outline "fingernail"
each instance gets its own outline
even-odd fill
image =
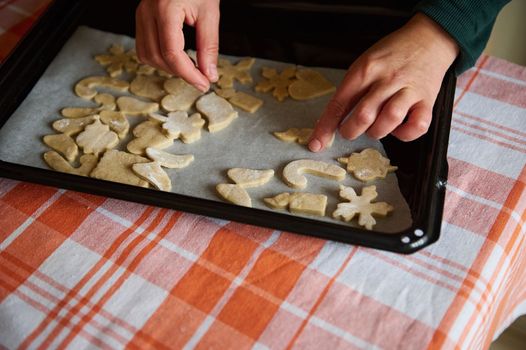
[[[204,93],[208,91],[209,90],[209,86],[201,84],[196,84],[197,89]]]
[[[317,152],[321,150],[322,145],[320,141],[316,139],[314,139],[309,142],[309,149],[313,152]]]
[[[218,79],[217,67],[216,64],[209,64],[208,69],[208,76],[211,82],[216,82]]]

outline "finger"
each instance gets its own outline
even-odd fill
[[[362,98],[357,104],[349,117],[339,127],[340,134],[346,139],[353,140],[361,135],[374,123],[384,104],[395,93],[398,88],[394,85],[377,84],[377,86],[372,86],[371,88]]]
[[[219,46],[219,19],[220,17],[218,4],[212,1],[200,14],[196,24],[196,42],[198,66],[200,71],[208,77],[209,81],[214,82],[218,81],[217,65],[217,61]]]
[[[159,6],[157,14],[157,27],[162,58],[164,62],[168,67],[169,71],[179,76],[189,83],[193,85],[200,90],[204,92],[209,89],[209,81],[195,66],[184,50],[184,35],[182,30],[185,18],[185,12],[178,6],[176,2],[164,2],[165,6]]]
[[[432,106],[423,102],[417,104],[410,110],[407,121],[396,128],[392,133],[392,135],[403,141],[411,141],[416,139],[426,133],[430,125],[432,118]]]
[[[137,54],[140,61],[147,64],[151,65],[151,66],[165,70],[167,68],[162,59],[160,51],[159,40],[157,33],[157,25],[154,18],[152,10],[150,6],[142,5],[142,2],[137,11],[136,16],[137,35],[136,37],[137,45]]]
[[[418,102],[416,95],[411,93],[411,91],[405,88],[395,93],[387,102],[386,102],[372,126],[366,132],[369,137],[376,139],[380,139],[386,136],[402,123],[408,112],[413,105]]]
[[[136,22],[135,43],[137,56],[140,61],[143,62],[145,61],[145,48],[144,31],[142,15],[143,8],[140,3],[136,10],[135,17]]]
[[[346,74],[342,82],[324,110],[321,117],[318,121],[310,138],[308,146],[311,151],[315,152],[322,151],[331,141],[338,126],[364,94],[367,88],[368,81],[364,80],[364,76],[358,72],[353,64]]]

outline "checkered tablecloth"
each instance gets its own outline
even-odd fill
[[[450,173],[441,238],[439,242],[409,257],[164,209],[0,178],[0,348],[102,348],[161,349],[168,348],[265,349],[303,348],[312,349],[360,348],[377,349],[482,349],[519,315],[526,313],[526,253],[525,230],[526,202],[526,68],[484,55],[475,67],[459,78],[449,149]],[[44,0],[0,1],[0,57],[5,57],[48,2]]]

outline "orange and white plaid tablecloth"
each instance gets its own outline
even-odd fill
[[[234,349],[333,348],[403,349],[444,348],[482,349],[519,315],[526,313],[526,253],[525,230],[526,202],[526,68],[484,55],[475,67],[459,78],[449,149],[450,172],[442,234],[439,242],[411,256],[404,256],[127,202],[0,178],[0,347],[10,348],[205,348]],[[5,56],[49,0],[0,1],[0,56]]]

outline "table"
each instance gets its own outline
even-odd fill
[[[459,77],[448,153],[449,175],[441,239],[435,244],[409,256],[405,256],[128,202],[0,178],[0,347],[13,348],[178,348],[226,348],[245,349],[319,348],[418,349],[485,348],[517,317],[526,313],[526,243],[525,239],[526,189],[526,68],[492,57],[482,56],[475,67]],[[0,59],[4,58],[50,0],[0,0]]]

